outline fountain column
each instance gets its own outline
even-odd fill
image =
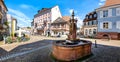
[[[76,40],[76,34],[77,24],[76,26],[77,20],[74,19],[74,10],[72,13],[72,16],[69,23],[70,27],[69,26],[69,31],[68,40],[72,40],[70,41],[75,40]]]

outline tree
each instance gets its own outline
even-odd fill
[[[27,27],[27,29],[31,29],[31,27]]]

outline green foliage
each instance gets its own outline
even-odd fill
[[[30,38],[26,38],[26,41],[30,40]]]
[[[5,41],[5,42],[9,44],[13,42],[11,37],[7,37]]]
[[[24,36],[22,37],[14,37],[14,39],[10,36],[5,39],[5,42],[9,44],[15,42],[24,42],[30,40],[30,37],[27,35],[26,34],[24,38]]]
[[[21,37],[17,37],[18,42],[21,42],[22,41]]]
[[[9,25],[9,22],[8,23],[7,21],[3,23],[7,26]]]

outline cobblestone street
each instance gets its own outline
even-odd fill
[[[52,45],[52,42],[55,40],[61,40],[66,38],[54,38],[50,37],[38,36],[31,36],[31,40],[26,42],[18,43],[9,44],[3,45],[0,46],[1,47],[0,56],[1,54],[0,60],[1,60],[0,62],[56,62],[58,61],[54,61],[51,57],[50,55],[51,53],[52,47],[51,49]],[[120,62],[120,41],[118,40],[112,40],[108,41],[106,40],[91,39],[87,39],[85,40],[89,40],[93,42],[92,49],[93,56],[92,56],[89,58],[85,60],[82,61],[84,62]],[[96,40],[97,42],[97,48],[95,48],[94,41]],[[8,48],[12,47],[11,48],[11,49]]]

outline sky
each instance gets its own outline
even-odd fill
[[[37,14],[38,10],[40,10],[42,8],[50,8],[57,5],[59,6],[62,16],[71,16],[71,13],[74,9],[75,15],[75,16],[78,20],[77,25],[79,28],[82,24],[82,22],[85,17],[86,14],[93,11],[97,8],[98,8],[103,5],[104,5],[105,0],[4,0],[5,3],[8,9],[8,14],[10,14],[17,19],[18,22],[18,26],[23,27],[31,26],[32,19],[33,19],[35,14]]]

